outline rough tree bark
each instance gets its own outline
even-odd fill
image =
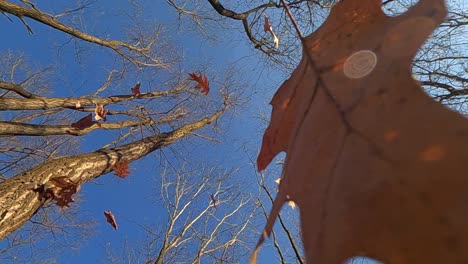
[[[66,177],[69,181],[77,184],[81,184],[92,180],[107,173],[111,172],[115,163],[121,160],[125,160],[131,162],[140,158],[156,150],[168,145],[213,122],[226,110],[226,106],[212,115],[192,123],[187,124],[179,128],[167,133],[163,133],[148,137],[138,141],[107,150],[104,149],[88,153],[82,154],[50,160],[30,170],[0,182],[0,240],[19,228],[27,221],[43,206],[52,201],[45,198],[40,190],[52,185],[51,179],[59,177]]]

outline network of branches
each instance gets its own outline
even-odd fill
[[[61,34],[63,40],[53,48],[65,53],[73,51],[78,66],[98,54],[107,66],[105,71],[96,69],[101,75],[93,82],[60,79],[55,74],[62,66],[35,67],[30,58],[19,51],[2,51],[0,57],[0,138],[0,182],[0,239],[7,237],[9,247],[0,251],[2,253],[59,231],[83,235],[83,224],[78,224],[73,212],[58,214],[51,209],[53,203],[63,207],[69,206],[81,185],[112,171],[123,179],[132,173],[130,163],[188,136],[195,136],[207,141],[217,141],[211,136],[196,131],[210,125],[217,131],[218,117],[237,104],[232,91],[241,92],[242,82],[232,70],[223,75],[207,66],[186,69],[180,48],[171,41],[163,27],[148,22],[137,1],[131,1],[134,10],[123,12],[133,24],[125,29],[126,39],[114,40],[104,32],[94,32],[81,24],[81,20],[97,2],[85,1],[77,5],[57,5],[58,13],[54,8],[42,9],[42,4],[27,0],[15,1],[0,0],[1,24],[20,24],[24,31],[17,34],[37,34],[39,27],[46,27]],[[205,176],[195,183],[191,179],[195,173],[179,169],[168,172],[170,166],[165,162],[160,193],[169,216],[165,227],[157,234],[150,230],[149,249],[144,259],[151,262],[182,261],[178,254],[191,248],[192,263],[200,262],[203,254],[232,263],[239,261],[236,254],[248,254],[245,235],[254,216],[267,217],[267,209],[272,205],[276,186],[261,174],[256,175],[262,196],[250,207],[250,197],[239,196],[239,186],[224,185],[227,176],[205,171],[198,173]],[[164,2],[178,14],[180,31],[195,29],[206,39],[231,38],[245,43],[264,58],[267,66],[289,75],[301,59],[301,43],[281,1],[265,0],[246,1],[200,0],[168,0]],[[412,69],[414,77],[434,99],[462,113],[468,113],[468,39],[465,34],[468,23],[467,6],[461,1],[449,1],[447,17],[414,59]],[[323,22],[338,0],[288,0],[288,4],[294,18],[304,35],[314,32]],[[283,263],[304,263],[296,221],[280,217],[280,228],[273,233],[273,245],[278,258]],[[402,13],[417,2],[412,0],[382,0],[382,11],[391,16]],[[93,141],[93,149],[87,153],[80,151],[80,139],[105,132],[105,136]],[[214,213],[218,205],[230,205],[221,216]],[[15,193],[23,193],[21,201],[11,198]],[[187,216],[188,208],[198,213]],[[10,234],[25,224],[23,231]],[[214,182],[207,175],[217,176],[218,181]],[[283,249],[282,243],[288,244],[288,253]]]

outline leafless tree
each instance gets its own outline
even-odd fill
[[[285,9],[281,1],[238,1],[241,3],[235,3],[219,0],[198,1],[170,0],[169,3],[183,16],[189,17],[198,27],[203,29],[204,23],[210,26],[209,22],[213,21],[215,13],[226,20],[232,20],[231,24],[238,25],[239,30],[243,31],[251,45],[266,55],[267,60],[273,62],[267,65],[276,67],[288,74],[296,67],[301,55],[301,43],[294,30],[290,20],[285,13]],[[446,19],[418,54],[413,63],[413,72],[416,79],[420,81],[423,87],[437,100],[457,110],[465,113],[468,111],[466,102],[468,93],[467,85],[468,81],[468,55],[466,47],[468,43],[466,33],[468,25],[466,11],[467,7],[465,1],[447,1],[449,11]],[[324,21],[332,7],[340,1],[328,0],[286,0],[296,21],[304,35],[314,32]],[[394,16],[400,14],[418,2],[417,0],[388,0],[383,2],[382,9],[387,15]],[[270,32],[264,30],[265,17],[269,18],[269,23],[279,40],[279,46],[276,48]]]
[[[281,212],[278,216],[278,223],[272,232],[270,241],[264,247],[270,247],[270,250],[279,263],[305,263],[299,224],[298,209],[294,203],[290,202]],[[281,169],[283,162],[280,157],[276,160],[275,165],[270,168],[266,171],[258,172],[254,160],[248,152],[248,148],[244,148],[245,153],[249,159],[252,166],[252,171],[256,176],[258,191],[255,202],[259,209],[259,217],[264,221],[268,219],[270,210],[273,204],[280,182]],[[260,230],[263,230],[260,225]],[[265,122],[263,118],[261,120]]]
[[[73,24],[71,13],[84,12],[92,2],[87,2],[59,13],[41,9],[40,5],[27,1],[16,2],[0,0],[0,12],[13,24],[17,18],[31,34],[35,31],[29,21],[35,21],[64,34],[78,43],[88,43],[87,49],[104,47],[114,62],[100,87],[96,87],[92,93],[78,95],[75,91],[69,96],[60,97],[52,95],[64,89],[59,85],[51,85],[47,80],[58,68],[31,68],[21,53],[8,52],[0,56],[0,138],[0,240],[6,238],[10,242],[7,250],[29,242],[29,235],[12,233],[29,222],[53,230],[63,229],[63,222],[55,221],[53,216],[43,220],[41,216],[51,216],[50,206],[55,203],[62,207],[67,207],[80,186],[114,170],[120,165],[130,163],[190,135],[196,135],[207,138],[194,132],[214,123],[234,103],[231,89],[236,86],[211,77],[212,93],[205,95],[195,88],[197,84],[189,80],[187,73],[180,68],[176,51],[160,34],[158,27],[138,22],[138,14],[132,16],[135,26],[129,30],[128,41],[115,40],[88,33]],[[95,131],[106,131],[108,136],[99,140],[101,145],[86,153],[80,153],[77,138],[90,136]],[[141,83],[136,81],[135,72],[142,76]],[[206,244],[201,253],[213,249]]]
[[[211,167],[197,166],[197,168],[186,164],[176,169],[167,165],[161,170],[161,187],[157,199],[163,201],[163,206],[167,215],[167,222],[162,225],[158,223],[159,227],[144,227],[149,236],[145,247],[137,245],[128,248],[120,255],[111,250],[109,257],[112,263],[117,263],[129,261],[133,263],[239,263],[241,259],[245,260],[249,253],[250,243],[252,238],[251,231],[256,214],[256,206],[251,195],[244,192],[240,185],[232,182],[236,171],[228,171],[222,170],[217,166]],[[129,252],[138,252],[130,255]]]
[[[292,215],[291,211],[296,209],[295,204],[291,203],[289,205],[290,208],[282,211],[282,212],[278,217],[279,226],[272,233],[272,242],[278,259],[280,263],[305,263],[304,255],[302,251],[302,241],[300,238],[300,233],[297,213]],[[270,208],[273,203],[276,190],[274,190],[273,184],[266,184],[265,173],[259,173],[257,178],[262,192],[265,199],[258,199],[258,203],[262,210],[265,219],[268,219],[268,210],[265,208]]]
[[[115,63],[100,87],[96,87],[93,93],[63,97],[47,96],[48,92],[60,89],[49,85],[46,77],[52,73],[49,68],[29,69],[21,54],[7,53],[2,56],[0,71],[0,109],[1,113],[0,134],[5,140],[0,141],[0,238],[4,238],[22,225],[51,204],[52,198],[46,194],[54,178],[66,177],[67,181],[77,186],[112,171],[116,163],[124,161],[131,162],[177,141],[214,122],[233,103],[226,90],[221,90],[221,99],[209,96],[204,98],[193,87],[182,70],[176,72],[171,67],[177,64],[178,55],[162,40],[159,28],[139,23],[136,15],[134,28],[128,30],[128,39],[124,41],[110,39],[102,34],[91,34],[74,24],[69,15],[83,11],[93,2],[87,2],[59,13],[41,9],[39,5],[25,0],[18,2],[0,0],[0,12],[14,24],[18,19],[29,33],[35,32],[29,21],[33,20],[63,33],[76,43],[103,46],[116,56]],[[234,6],[220,0],[168,0],[167,3],[178,11],[181,18],[189,18],[204,35],[211,38],[219,25],[228,21],[245,34],[247,40],[252,46],[286,73],[291,72],[301,56],[300,43],[280,1],[240,1]],[[466,7],[463,2],[451,1],[449,5],[449,16],[420,52],[413,65],[414,75],[434,98],[462,112],[466,112],[468,69],[465,31],[467,24]],[[300,27],[306,35],[319,27],[336,1],[291,0],[287,1]],[[112,139],[103,143],[95,151],[82,154],[70,147],[77,143],[76,139],[106,129]],[[70,125],[88,114],[96,111],[96,105],[104,105],[110,122],[95,122],[79,128]],[[161,249],[164,254],[154,253],[151,259],[173,259],[172,253],[178,250],[174,245],[174,238],[181,234],[172,230]],[[396,14],[418,2],[411,0],[383,0],[383,10],[389,14]],[[137,71],[143,71],[145,76],[153,76],[164,71],[165,80],[147,77],[141,84],[144,91],[140,95],[134,94],[129,90],[138,83],[133,74]],[[279,41],[278,47],[273,40],[272,33],[264,29],[266,17]],[[11,236],[12,248],[28,239]],[[271,187],[263,188],[261,179],[260,184],[266,198],[274,192]],[[267,206],[268,198],[261,201],[260,206]],[[210,213],[214,206],[205,205]],[[300,254],[293,253],[300,262]],[[220,83],[219,87],[229,87]]]

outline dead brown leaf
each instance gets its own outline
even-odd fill
[[[139,97],[141,96],[140,89],[141,84],[139,81],[132,89],[131,87],[131,91],[133,96],[138,98]]]
[[[99,126],[99,124],[98,122],[94,122],[92,119],[92,114],[88,114],[88,115],[82,118],[76,122],[72,123],[71,126],[72,127],[78,130],[82,130],[92,126],[94,123],[98,123]]]
[[[193,88],[197,89],[201,89],[203,94],[207,95],[210,90],[209,83],[209,81],[205,74],[199,73],[198,75],[195,73],[189,73],[190,79],[191,80],[195,81],[197,83],[195,87]]]
[[[397,17],[387,17],[382,13],[380,0],[346,0],[337,4],[322,27],[303,41],[304,49],[302,61],[289,79],[284,82],[271,101],[273,106],[271,122],[264,135],[262,147],[258,159],[258,169],[263,170],[280,151],[287,153],[279,191],[265,229],[265,235],[269,235],[281,207],[288,200],[294,201],[300,209],[302,235],[308,263],[338,264],[353,256],[368,256],[387,263],[468,263],[468,198],[468,122],[464,117],[432,100],[411,77],[411,62],[418,49],[447,14],[443,0],[422,0],[407,12]],[[256,262],[256,251],[251,260]]]
[[[50,178],[50,184],[45,191],[46,198],[51,198],[55,200],[57,205],[61,207],[70,207],[68,204],[75,201],[72,196],[80,190],[80,184],[70,181],[66,176],[59,176],[61,177]]]
[[[95,108],[95,120],[101,120],[106,121],[106,115],[108,114],[109,110],[104,108],[104,105],[98,104],[97,104]]]
[[[122,160],[120,161],[115,163],[113,170],[114,170],[115,175],[116,175],[121,178],[125,178],[130,174],[129,170],[129,166],[127,161],[126,160]]]
[[[115,217],[111,211],[104,211],[104,216],[106,217],[106,221],[116,230],[118,230],[118,227]]]
[[[263,27],[265,32],[270,32],[271,36],[272,34],[273,42],[276,48],[280,47],[279,46],[279,40],[278,36],[274,33],[273,28],[270,23],[269,20],[269,18],[265,16],[264,22],[264,26]]]

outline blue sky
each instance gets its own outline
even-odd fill
[[[222,75],[225,70],[234,67],[238,77],[246,83],[243,91],[247,100],[243,106],[224,115],[220,120],[221,133],[214,133],[210,127],[199,132],[214,137],[222,143],[209,142],[197,137],[191,137],[182,143],[175,143],[175,149],[180,147],[190,155],[185,157],[193,168],[214,165],[228,170],[235,169],[234,180],[246,185],[244,192],[257,195],[256,177],[248,156],[255,159],[266,123],[258,118],[262,114],[269,118],[270,110],[268,102],[281,83],[287,76],[266,66],[261,53],[253,49],[236,21],[228,21],[238,28],[208,31],[217,41],[212,41],[201,37],[196,30],[186,29],[191,23],[185,20],[180,24],[182,28],[178,29],[177,13],[163,1],[148,1],[141,1],[142,19],[148,24],[156,23],[164,26],[163,34],[169,35],[173,43],[181,50],[184,60],[180,67],[186,72],[197,71],[200,65],[207,64],[206,73]],[[124,180],[109,174],[89,184],[84,185],[70,211],[74,212],[77,219],[94,223],[86,240],[79,240],[80,247],[69,249],[59,253],[53,252],[49,257],[60,263],[108,263],[108,253],[116,257],[130,255],[144,246],[147,233],[142,226],[163,227],[167,214],[157,196],[161,165],[159,152],[131,164],[131,175]],[[34,32],[31,36],[20,21],[12,16],[13,22],[0,15],[0,36],[9,36],[0,40],[0,52],[13,51],[22,52],[29,63],[38,68],[53,64],[55,74],[51,77],[52,96],[78,96],[94,92],[102,83],[114,63],[107,50],[85,43],[76,44],[69,36],[27,19]],[[72,20],[86,32],[119,40],[125,38],[125,29],[131,22],[128,15],[133,8],[128,1],[99,1]],[[108,131],[98,131],[81,138],[77,147],[81,151],[92,151],[97,149],[108,136]],[[134,71],[134,80],[126,80],[116,91],[110,90],[102,95],[120,93],[142,79],[147,78],[145,73]],[[60,11],[67,2],[48,1],[40,3],[38,7],[49,12]],[[267,243],[260,252],[260,263],[275,263],[271,246]],[[111,210],[117,218],[119,230],[115,231],[106,223],[103,214],[104,210]],[[175,165],[182,165],[172,153],[171,147],[162,151]],[[279,165],[267,171],[267,180],[273,181],[277,178]],[[147,83],[142,82],[142,91],[152,90]],[[285,213],[293,215],[298,212],[286,207]],[[42,255],[47,256],[47,248],[44,242]],[[250,242],[250,248],[256,244],[256,235]],[[212,92],[216,95],[216,83]],[[361,259],[357,263],[367,263]],[[156,80],[165,78],[156,76]]]

